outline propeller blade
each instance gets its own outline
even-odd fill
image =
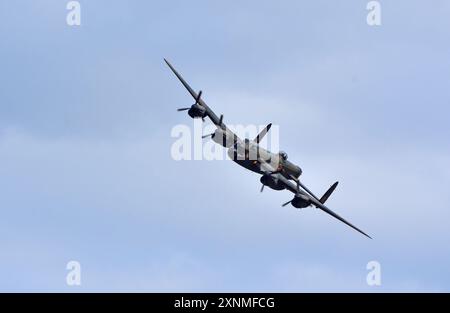
[[[183,111],[188,110],[191,108],[189,107],[187,108],[180,108],[176,110],[178,111]]]
[[[202,90],[201,92],[200,90],[197,96],[195,104],[198,104],[200,100],[202,94]]]
[[[284,207],[292,202],[292,200],[291,200],[287,202],[283,204],[282,203],[282,207]]]
[[[262,186],[260,190],[260,192],[263,192],[264,188],[265,185],[263,183]]]
[[[211,137],[215,134],[213,133],[205,135],[203,135],[202,138],[206,138],[211,136]]]
[[[219,126],[222,126],[223,117],[223,113],[220,117],[219,122]]]

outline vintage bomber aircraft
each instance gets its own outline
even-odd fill
[[[282,190],[286,189],[294,193],[294,198],[282,205],[283,206],[290,204],[297,208],[305,208],[310,206],[314,206],[341,221],[371,239],[371,237],[325,206],[325,202],[333,192],[339,183],[336,182],[319,198],[300,182],[299,178],[303,171],[296,165],[287,160],[287,154],[283,152],[275,153],[266,150],[259,146],[260,141],[270,129],[271,124],[267,125],[258,135],[254,140],[246,139],[242,140],[227,127],[223,122],[223,114],[219,118],[201,98],[202,90],[197,94],[187,83],[168,61],[164,59],[167,64],[195,100],[195,103],[190,107],[177,109],[180,111],[188,110],[188,115],[193,118],[200,118],[204,121],[207,116],[217,127],[214,133],[202,137],[211,137],[213,141],[228,149],[227,154],[233,161],[249,170],[256,172],[262,175],[260,179],[262,184],[261,193],[266,185],[275,190]]]

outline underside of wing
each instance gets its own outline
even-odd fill
[[[317,201],[313,201],[315,206],[319,209],[323,211],[337,219],[344,223],[350,227],[354,229],[360,233],[371,239],[373,239],[371,237],[360,229],[355,226],[337,214],[328,208],[323,204]]]

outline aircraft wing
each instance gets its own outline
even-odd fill
[[[323,204],[316,200],[317,199],[312,198],[312,201],[315,206],[325,212],[344,223],[350,227],[354,229],[360,233],[371,239],[372,239],[370,236],[355,226],[350,223],[340,216],[328,208]]]
[[[323,211],[349,226],[367,237],[371,239],[373,239],[371,237],[361,230],[328,208],[317,199],[309,194],[301,190],[297,190],[297,187],[295,183],[290,180],[289,180],[282,175],[278,175],[278,179],[283,182],[287,189],[296,194],[299,192],[304,195],[305,195],[310,198],[311,203],[319,209]]]
[[[225,124],[222,121],[206,103],[200,98],[198,102],[198,103],[206,109],[206,114],[217,127],[228,131],[230,135],[232,135],[239,140],[240,140],[231,130],[227,128]],[[169,60],[163,59],[172,71],[177,77],[183,85],[188,91],[194,99],[197,99],[198,95],[175,69],[168,61]]]

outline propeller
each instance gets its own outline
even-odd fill
[[[223,121],[223,113],[220,117],[219,122],[217,126],[223,129],[222,123]],[[203,139],[209,137],[213,137],[215,133],[210,133],[212,134],[203,135],[202,137]],[[200,93],[201,95],[201,90]],[[203,120],[204,122],[204,119]]]
[[[195,101],[194,105],[200,104],[199,103],[202,93],[202,91],[199,91],[199,92],[196,98],[195,97],[196,103]],[[181,108],[177,109],[178,112],[188,110],[191,108],[189,107],[184,107],[186,108]],[[202,119],[204,120],[203,117]]]
[[[313,197],[317,199],[317,198],[312,192],[308,190],[308,188],[301,183],[298,178],[297,178],[292,175],[290,175],[291,179],[293,179],[296,183],[297,194],[301,193],[300,192],[300,187],[301,187],[305,190]],[[283,207],[287,205],[293,201],[291,200],[287,202],[283,204],[282,203],[282,208]]]
[[[280,172],[280,170],[276,170],[274,171],[269,171],[264,173],[263,176],[270,176],[274,174],[276,174]],[[262,186],[260,190],[260,192],[263,192],[265,186],[263,183]]]

